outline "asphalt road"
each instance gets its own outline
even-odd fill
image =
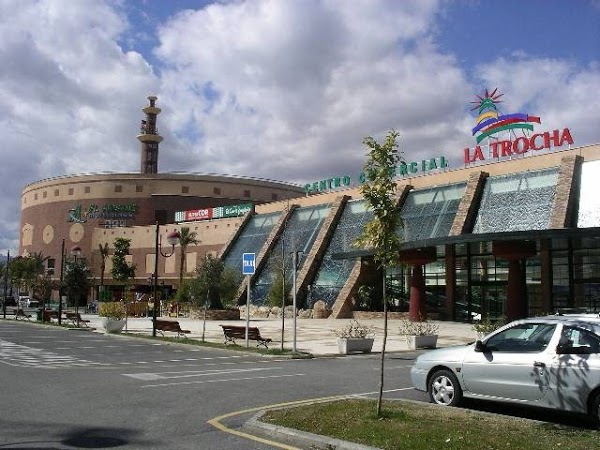
[[[251,414],[240,412],[287,402],[338,395],[365,394],[375,396],[378,389],[380,359],[378,354],[304,360],[293,360],[175,344],[123,336],[115,336],[0,319],[0,379],[2,383],[0,398],[0,448],[61,449],[83,448],[180,449],[271,449],[275,447],[222,431],[209,424],[208,420],[227,415],[220,423],[233,430],[238,430]],[[386,359],[386,397],[425,399],[425,395],[411,390],[408,372],[414,355],[394,354]]]

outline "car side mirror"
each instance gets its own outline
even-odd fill
[[[475,347],[474,348],[475,352],[483,352],[486,350],[486,346],[481,340],[477,340],[475,343]]]

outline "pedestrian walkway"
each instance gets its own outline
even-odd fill
[[[298,351],[310,353],[316,356],[333,355],[338,353],[336,332],[349,324],[352,319],[296,319],[296,347]],[[223,333],[220,325],[224,324],[245,326],[245,320],[229,321],[208,321],[204,322],[200,319],[178,318],[181,328],[191,330],[186,339],[202,339],[203,333],[205,341],[219,343],[223,343]],[[440,327],[437,347],[444,347],[472,342],[476,339],[477,335],[470,324],[440,321],[433,321]],[[273,339],[268,348],[281,348],[281,339],[282,319],[254,319],[250,320],[250,326],[259,328],[261,335]],[[386,351],[392,352],[408,350],[405,337],[399,334],[401,320],[388,320],[388,337],[386,347]],[[128,332],[140,333],[148,335],[152,333],[152,318],[128,318],[127,325]],[[360,320],[360,324],[373,327],[375,340],[372,352],[381,352],[383,340],[383,319],[372,319],[370,320]],[[292,319],[286,319],[283,324],[284,330],[284,348],[292,350],[294,333]],[[85,318],[90,320],[90,326],[95,328],[97,332],[103,332],[101,318],[96,315],[84,315]],[[165,334],[175,336],[174,332]],[[238,345],[244,345],[242,340]]]

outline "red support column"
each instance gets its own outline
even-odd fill
[[[409,320],[414,321],[418,321],[426,317],[426,308],[425,301],[426,295],[425,284],[423,274],[423,266],[436,260],[436,249],[433,247],[425,247],[427,248],[414,249],[401,251],[399,255],[402,262],[412,267],[410,285],[409,313]]]
[[[521,263],[524,260],[537,254],[536,243],[533,241],[493,241],[492,252],[494,256],[509,261],[508,281],[507,292],[507,301],[505,309],[506,316],[508,321],[516,320],[517,319],[527,317],[528,313],[528,309],[526,289],[526,281],[523,274]]]
[[[425,298],[426,294],[424,277],[423,276],[423,265],[416,265],[412,267],[412,271],[410,285],[409,317],[409,321],[421,321],[426,317]]]
[[[517,259],[509,261],[507,293],[506,316],[509,321],[527,317],[527,305],[525,281],[522,275],[521,265],[521,261]]]

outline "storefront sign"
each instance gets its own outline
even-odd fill
[[[130,204],[107,204],[101,205],[95,204],[91,204],[84,208],[81,204],[77,205],[73,208],[69,209],[67,221],[69,222],[82,223],[95,219],[104,219],[108,221],[118,221],[123,224],[126,219],[135,219],[138,207],[134,202]]]
[[[497,88],[490,93],[487,88],[482,96],[477,96],[478,100],[473,102],[476,106],[471,110],[478,110],[478,115],[476,119],[476,125],[472,130],[472,134],[476,139],[477,146],[473,149],[467,148],[463,150],[463,162],[467,164],[483,161],[487,158],[495,159],[525,154],[531,152],[557,147],[561,147],[566,144],[572,145],[574,141],[568,128],[561,130],[548,131],[534,134],[530,136],[525,133],[533,131],[534,123],[541,124],[540,117],[522,113],[500,114],[496,105],[503,102],[499,99],[504,95],[497,92]],[[504,131],[513,133],[514,137],[509,134],[509,139],[499,140],[497,134]],[[514,130],[521,130],[523,135],[518,137],[514,136]],[[483,146],[486,153],[479,144],[487,138],[487,144]]]
[[[181,211],[175,213],[175,222],[196,221],[243,216],[251,210],[253,206],[251,202],[246,204],[231,205],[193,210]]]
[[[528,152],[532,152],[555,147],[561,147],[566,144],[572,145],[574,142],[569,129],[566,128],[561,131],[556,129],[552,132],[537,133],[529,137],[522,136],[513,140],[495,141],[489,143],[485,153],[479,145],[472,149],[466,147],[463,151],[463,158],[465,165],[479,161],[484,161],[486,157],[494,159],[516,155],[522,155]]]
[[[399,177],[413,176],[419,173],[425,173],[434,170],[448,168],[448,162],[444,156],[439,156],[441,157],[422,160],[418,162],[400,163],[397,165],[394,176]],[[325,192],[339,188],[350,186],[352,181],[350,176],[346,175],[338,177],[334,177],[318,181],[304,185],[305,194],[311,194]],[[362,184],[366,181],[366,176],[364,172],[361,172],[358,177],[358,181]]]

